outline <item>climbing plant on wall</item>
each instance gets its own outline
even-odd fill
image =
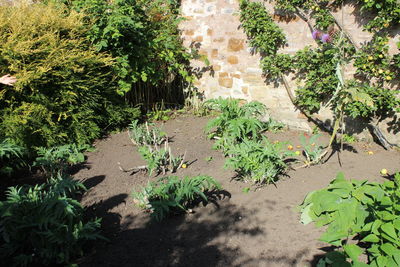
[[[263,57],[261,65],[267,78],[283,82],[294,104],[309,117],[320,110],[322,106],[330,107],[334,113],[336,122],[334,133],[339,129],[345,116],[362,119],[370,123],[374,133],[385,147],[391,147],[377,126],[378,121],[391,116],[400,109],[400,101],[392,87],[397,86],[392,80],[399,76],[399,54],[392,55],[388,54],[389,29],[396,26],[400,23],[399,6],[395,1],[357,1],[362,11],[371,11],[375,14],[372,19],[366,23],[365,29],[373,34],[371,41],[360,47],[344,29],[341,23],[332,15],[331,11],[344,3],[344,1],[275,0],[275,7],[282,16],[299,16],[307,23],[318,46],[314,48],[308,46],[293,55],[285,54],[278,51],[286,37],[275,23],[262,3],[254,3],[244,0],[240,2],[242,25],[250,40],[250,44],[258,49]],[[301,85],[295,89],[295,98],[285,76],[290,73],[295,73]],[[352,64],[356,69],[357,74],[354,79],[344,80],[343,68]],[[270,32],[280,32],[280,39],[274,38],[268,39]],[[273,46],[277,48],[270,53],[265,53],[264,47]],[[264,43],[265,38],[269,41]]]

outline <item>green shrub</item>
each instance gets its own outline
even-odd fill
[[[209,138],[213,138],[216,137],[221,138],[225,133],[229,132],[239,139],[239,141],[245,138],[258,138],[263,130],[264,125],[258,118],[265,114],[266,108],[262,103],[254,101],[241,106],[238,99],[226,98],[228,99],[217,98],[219,99],[213,99],[206,101],[205,105],[211,109],[221,112],[216,118],[209,121],[206,127],[206,132],[209,133]]]
[[[32,264],[49,265],[70,263],[73,258],[82,255],[83,249],[87,241],[102,238],[97,232],[100,225],[100,219],[87,222],[83,222],[83,208],[80,203],[72,198],[77,193],[85,189],[82,184],[69,178],[58,175],[56,178],[52,178],[46,183],[32,187],[12,187],[8,189],[6,201],[0,202],[0,233],[1,239],[0,256],[5,266],[15,265],[20,266],[28,266]]]
[[[178,25],[182,19],[178,16],[179,10],[179,1],[146,0],[142,1],[130,0],[116,0],[112,1],[98,0],[72,0],[71,8],[85,14],[91,30],[87,33],[91,42],[101,51],[110,52],[117,61],[117,72],[119,79],[118,93],[124,94],[132,90],[149,86],[151,97],[155,98],[158,93],[158,88],[162,88],[167,83],[177,77],[188,82],[192,81],[188,61],[194,56],[187,52],[181,41]],[[139,97],[135,92],[131,92],[135,97],[134,101],[138,101]],[[161,95],[166,96],[169,92],[163,91]],[[139,84],[144,86],[137,86]]]
[[[270,143],[267,138],[263,138],[262,141],[250,140],[244,140],[240,143],[229,147],[227,150],[228,157],[226,160],[225,167],[230,167],[237,171],[240,178],[246,181],[250,181],[256,184],[267,184],[276,182],[281,175],[285,174],[288,167],[285,161],[286,158],[294,153],[284,150],[284,143]]]
[[[63,8],[50,4],[46,5],[40,3],[26,4],[17,3],[13,5],[4,5],[0,10],[0,73],[9,73],[16,76],[18,80],[14,87],[1,85],[0,104],[0,138],[12,138],[18,144],[29,148],[42,146],[47,147],[68,143],[84,144],[90,142],[95,138],[100,137],[103,132],[121,126],[134,117],[138,117],[138,111],[126,106],[121,98],[116,95],[117,82],[113,74],[115,62],[111,56],[95,51],[87,40],[87,32],[83,16],[73,11],[68,12]]]
[[[138,206],[151,212],[151,216],[157,220],[160,221],[166,217],[171,212],[187,211],[192,204],[200,198],[208,202],[208,197],[204,192],[222,188],[217,181],[211,177],[202,175],[203,176],[187,177],[187,176],[182,179],[175,176],[161,178],[156,182],[151,182],[139,192],[133,192],[133,197],[138,205]]]
[[[62,173],[66,170],[68,166],[84,162],[85,158],[83,152],[91,148],[87,145],[82,145],[69,144],[61,146],[52,147],[48,149],[41,146],[37,151],[38,156],[34,162],[34,166],[40,166],[47,174],[51,175],[55,175],[59,172]]]
[[[327,254],[327,258],[322,260],[320,266],[369,266],[373,267],[394,266],[400,266],[400,173],[396,174],[393,181],[386,181],[382,183],[354,180],[345,180],[341,172],[326,188],[309,193],[301,206],[301,220],[304,225],[314,221],[318,227],[327,226],[326,230],[319,240],[321,240],[339,248],[335,251]],[[362,253],[368,256],[368,265],[360,261],[359,257]],[[345,261],[350,257],[352,265]]]

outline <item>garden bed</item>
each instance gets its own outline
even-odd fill
[[[185,115],[166,122],[160,127],[172,138],[170,144],[175,154],[182,154],[186,151],[187,168],[180,169],[174,174],[179,176],[210,175],[220,182],[223,188],[217,198],[206,206],[200,205],[194,208],[192,213],[170,217],[161,222],[151,221],[149,214],[135,207],[131,192],[157,179],[145,173],[132,174],[120,171],[117,162],[127,168],[145,164],[125,131],[96,142],[96,151],[87,153],[88,159],[86,165],[82,165],[75,175],[76,179],[82,180],[89,189],[82,199],[82,203],[95,216],[103,218],[102,229],[109,242],[98,241],[94,249],[80,264],[84,266],[272,266],[315,266],[320,257],[329,249],[329,245],[317,240],[323,231],[312,225],[302,225],[299,221],[299,214],[296,209],[310,191],[325,187],[341,170],[347,178],[378,180],[380,169],[385,168],[392,172],[400,170],[400,154],[396,151],[386,151],[375,144],[357,143],[345,145],[344,150],[331,156],[328,162],[322,165],[288,171],[288,177],[283,177],[279,182],[256,189],[243,182],[234,180],[236,172],[222,169],[225,160],[221,152],[211,149],[213,142],[206,139],[204,129],[209,118]],[[296,148],[299,143],[299,137],[302,133],[291,130],[267,134],[270,140],[288,141]],[[320,139],[323,144],[328,143],[329,136],[324,136]],[[373,155],[369,155],[366,151],[373,151]],[[248,187],[253,188],[246,193]]]

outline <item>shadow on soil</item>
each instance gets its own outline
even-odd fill
[[[257,212],[257,207],[251,210],[229,203],[230,193],[221,191],[221,197],[216,197],[210,201],[206,207],[200,204],[196,209],[197,213],[170,217],[159,223],[151,220],[149,214],[143,213],[125,216],[122,221],[122,215],[110,211],[115,207],[125,202],[129,196],[125,194],[120,194],[86,208],[91,216],[102,217],[103,234],[111,241],[107,242],[98,242],[90,255],[79,262],[79,266],[260,266],[266,266],[270,263],[279,264],[286,266],[295,266],[308,251],[301,251],[295,255],[288,255],[280,256],[270,254],[256,258],[252,257],[240,249],[244,245],[240,243],[241,237],[256,237],[269,235],[260,227],[266,223],[254,221],[253,213]],[[102,175],[88,180],[88,183],[102,182]],[[232,237],[238,242],[229,242]]]

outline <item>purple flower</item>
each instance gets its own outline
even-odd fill
[[[331,38],[329,34],[323,34],[321,38],[321,40],[323,43],[327,43],[331,41]]]
[[[318,30],[314,30],[312,33],[312,36],[314,40],[320,39],[317,37],[319,37],[320,33]]]

